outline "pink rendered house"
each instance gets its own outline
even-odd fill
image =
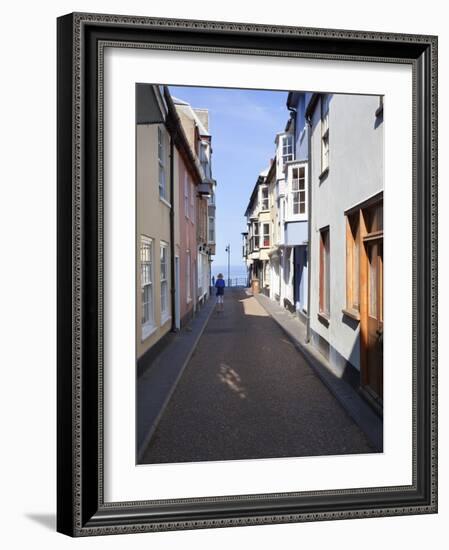
[[[178,168],[179,180],[179,235],[180,281],[179,289],[180,291],[180,311],[181,327],[192,318],[196,305],[197,271],[197,247],[196,224],[196,189],[197,185],[192,176],[192,171],[188,169],[182,156],[179,156],[179,164]]]

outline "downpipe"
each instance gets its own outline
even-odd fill
[[[312,172],[312,150],[311,146],[312,142],[312,121],[311,116],[306,117],[308,134],[307,139],[308,137],[308,183],[307,181],[308,189],[308,235],[307,258],[308,271],[307,274],[308,281],[307,304],[306,331],[306,343],[310,343],[311,339],[310,314],[311,314],[311,278],[312,274],[311,263],[311,247],[312,225],[312,180],[311,176]]]

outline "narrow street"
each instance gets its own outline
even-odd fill
[[[331,394],[282,330],[259,303],[243,289],[226,289],[224,312],[214,311],[143,456],[142,463],[154,463],[303,456],[373,452],[364,434],[350,418]]]

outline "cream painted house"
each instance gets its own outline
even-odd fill
[[[137,357],[141,356],[168,332],[172,329],[171,231],[170,216],[172,196],[169,183],[172,176],[170,172],[170,136],[164,123],[136,124],[136,144],[137,148],[136,163],[136,248],[138,256],[136,306]],[[173,182],[178,179],[173,176]]]
[[[270,220],[272,231],[271,245],[268,252],[269,260],[270,278],[269,297],[273,300],[280,301],[281,289],[281,266],[280,262],[281,258],[281,254],[279,248],[279,244],[281,237],[281,226],[278,188],[276,174],[276,162],[272,161],[266,180],[268,187],[270,215]]]
[[[258,280],[260,290],[268,294],[270,285],[269,252],[272,237],[271,216],[269,201],[269,187],[266,182],[267,176],[269,168],[260,173],[253,189],[245,214],[247,221],[247,235],[245,231],[247,243],[245,247],[245,258],[247,269],[249,283],[253,280]]]

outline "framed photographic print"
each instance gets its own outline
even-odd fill
[[[79,536],[427,513],[437,512],[437,207],[437,37],[94,14],[72,14],[58,20],[58,532]]]

